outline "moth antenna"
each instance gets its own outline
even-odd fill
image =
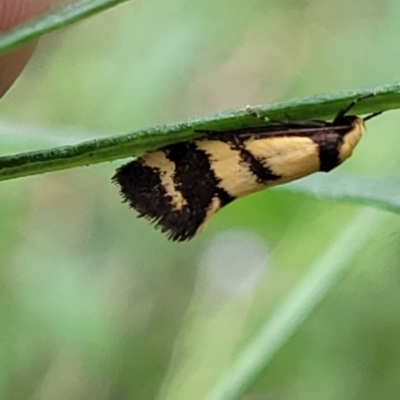
[[[383,112],[384,111],[380,111],[378,112],[377,112],[370,114],[364,118],[362,119],[365,121],[369,120],[373,118],[382,114]]]
[[[345,107],[340,110],[339,111],[336,116],[333,122],[333,124],[337,123],[360,101],[375,96],[375,94],[374,93],[370,93],[370,94],[359,97],[355,99],[349,104]]]

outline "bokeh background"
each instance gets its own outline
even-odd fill
[[[340,234],[359,207],[326,201],[276,190],[262,192],[233,203],[217,214],[203,233],[189,243],[173,244],[121,203],[118,192],[109,180],[122,161],[4,182],[0,186],[0,399],[139,399],[201,399],[298,280]],[[400,3],[396,0],[356,0],[349,2],[330,0],[216,0],[185,1],[135,0],[43,39],[31,63],[0,105],[1,154],[45,148],[187,119],[254,104],[378,85],[400,80]],[[243,399],[398,399],[400,395],[400,220],[391,215],[352,264],[351,271],[281,350]],[[392,111],[370,122],[368,131],[352,158],[339,169],[362,176],[399,181],[400,113]]]

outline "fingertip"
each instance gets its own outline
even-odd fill
[[[0,0],[0,32],[4,32],[19,24],[24,22],[45,12],[50,8],[50,0]],[[0,98],[8,90],[22,71],[34,51],[36,44],[30,44],[20,49],[0,57]]]

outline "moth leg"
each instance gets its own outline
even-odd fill
[[[264,112],[260,110],[247,105],[246,108],[246,112],[250,115],[258,119],[260,119],[271,124],[272,125],[284,125],[291,124],[291,121],[289,117],[286,113],[284,113],[285,119],[272,119],[267,116]]]
[[[261,119],[266,122],[270,122],[271,120],[264,112],[259,109],[251,107],[250,105],[247,105],[245,109],[248,114],[258,119]]]

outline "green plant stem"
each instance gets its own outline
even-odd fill
[[[138,156],[171,143],[192,139],[204,135],[204,131],[222,131],[262,125],[266,122],[249,114],[244,108],[219,114],[212,117],[195,119],[182,123],[162,126],[113,137],[88,141],[76,145],[59,147],[51,149],[0,157],[0,180],[12,179],[20,177],[110,161],[131,156]],[[400,108],[400,84],[394,84],[349,92],[330,95],[323,95],[254,107],[258,112],[273,120],[325,118],[332,118],[340,108],[348,104],[352,99],[374,93],[374,97],[365,100],[356,105],[354,112],[361,114]]]
[[[203,400],[229,400],[238,399],[243,392],[247,390],[277,352],[328,293],[330,290],[351,266],[350,262],[359,251],[364,247],[374,234],[377,228],[383,222],[383,215],[373,210],[362,210],[347,226],[333,244],[315,264],[307,274],[261,329],[257,335]]]
[[[46,34],[56,30],[70,25],[97,13],[104,10],[115,6],[130,0],[76,0],[66,5],[51,11],[37,18],[31,19],[27,22],[18,26],[7,32],[0,35],[0,55],[1,55],[19,48],[28,43],[36,40]]]

